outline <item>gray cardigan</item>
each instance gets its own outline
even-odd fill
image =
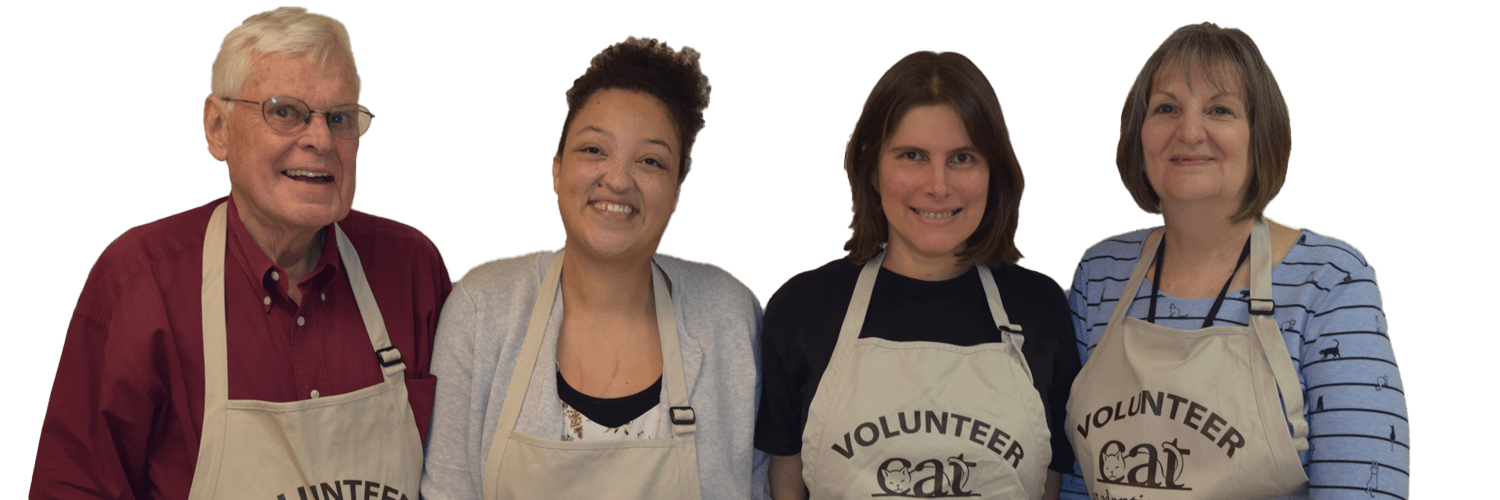
[[[542,252],[486,263],[470,271],[455,286],[443,310],[437,331],[431,370],[439,378],[420,494],[428,500],[481,499],[484,465],[511,376],[541,280],[555,252]],[[764,496],[766,457],[753,449],[753,432],[760,389],[759,338],[761,307],[749,289],[720,268],[657,254],[654,259],[670,284],[689,399],[697,417],[696,445],[703,499],[746,498]],[[555,351],[564,306],[559,292],[527,393],[552,397],[526,397],[515,430],[532,437],[557,440],[562,436],[565,424],[557,395]],[[671,435],[666,418],[657,435]],[[666,391],[662,391],[660,404],[666,407]]]

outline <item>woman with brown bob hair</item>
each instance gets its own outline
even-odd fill
[[[1075,381],[1067,407],[1069,436],[1080,468],[1064,485],[1063,498],[1239,499],[1284,497],[1305,498],[1407,498],[1408,442],[1404,392],[1389,340],[1374,271],[1357,249],[1340,240],[1266,220],[1262,213],[1285,179],[1291,146],[1289,118],[1279,87],[1254,42],[1244,32],[1207,23],[1180,27],[1153,53],[1135,80],[1121,115],[1121,135],[1116,159],[1122,181],[1143,211],[1163,214],[1164,226],[1111,237],[1088,250],[1077,270],[1069,299],[1084,368]]]
[[[762,336],[764,383],[754,445],[772,456],[771,491],[776,498],[837,498],[875,496],[984,496],[988,498],[1055,498],[1061,472],[1071,468],[1072,455],[1061,428],[1063,403],[1078,367],[1063,292],[1052,279],[1014,264],[1021,256],[1014,243],[1023,180],[993,88],[972,61],[957,53],[916,52],[903,58],[885,73],[870,94],[848,144],[845,165],[853,194],[854,216],[848,256],[791,278],[769,301]]]

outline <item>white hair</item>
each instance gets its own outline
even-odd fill
[[[347,65],[346,72],[356,96],[360,89],[360,81],[356,69],[347,31],[339,21],[323,15],[309,13],[302,7],[282,7],[249,17],[239,26],[226,35],[213,65],[211,86],[214,94],[221,97],[240,98],[237,94],[250,75],[252,65],[257,58],[275,54],[301,55],[320,65],[327,65],[331,58],[340,58]]]

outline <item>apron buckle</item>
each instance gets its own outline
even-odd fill
[[[671,420],[674,425],[686,425],[695,424],[696,419],[694,410],[688,406],[670,407],[670,416]]]
[[[402,356],[395,346],[391,346],[376,351],[377,360],[381,365],[383,367],[390,367],[399,364],[403,362]]]
[[[1252,298],[1250,299],[1249,308],[1251,314],[1260,315],[1272,315],[1274,310],[1275,304],[1273,300]]]

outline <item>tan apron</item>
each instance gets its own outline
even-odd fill
[[[288,403],[228,399],[224,285],[224,265],[227,209],[222,203],[214,210],[207,229],[203,253],[202,301],[204,346],[205,406],[199,455],[189,496],[191,500],[225,499],[290,500],[341,498],[374,498],[398,500],[416,500],[423,458],[422,446],[404,383],[404,365],[399,352],[390,345],[388,334],[354,248],[340,228],[334,224],[339,252],[376,355],[371,361],[382,364],[383,383],[349,393]]]
[[[1097,346],[1073,385],[1068,405],[1067,428],[1086,484],[1094,498],[1209,499],[1253,499],[1304,495],[1307,479],[1296,451],[1307,448],[1302,392],[1281,333],[1271,314],[1271,243],[1266,222],[1257,219],[1250,240],[1250,327],[1213,326],[1197,330],[1175,330],[1125,315],[1157,253],[1153,245],[1136,266]]]
[[[978,271],[997,330],[994,342],[965,347],[936,342],[897,342],[876,338],[859,338],[884,252],[865,264],[861,271],[832,356],[812,401],[802,440],[803,477],[813,499],[869,497],[948,497],[979,496],[1002,499],[1038,499],[1042,494],[1052,450],[1043,407],[1021,348],[1024,339],[1018,326],[1010,325],[990,270],[980,265]]]
[[[668,398],[673,437],[665,439],[602,441],[558,441],[527,436],[514,428],[527,394],[527,389],[540,352],[559,285],[564,254],[560,251],[553,257],[537,295],[526,334],[514,368],[484,467],[483,489],[485,499],[698,499],[702,497],[694,437],[696,419],[688,400],[674,313],[664,278],[653,262],[652,282],[663,360],[662,384]],[[558,399],[557,394],[538,394],[534,397]]]

